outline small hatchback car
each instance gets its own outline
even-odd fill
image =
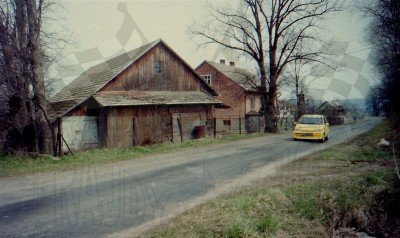
[[[321,115],[302,115],[298,121],[295,125],[293,133],[293,139],[296,140],[318,140],[321,142],[323,142],[329,139],[329,124],[325,116]]]

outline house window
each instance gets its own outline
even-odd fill
[[[223,125],[228,126],[232,125],[231,124],[231,120],[223,120]]]
[[[154,67],[153,69],[155,74],[161,74],[163,73],[162,66],[162,62],[160,61],[154,61]]]
[[[205,75],[200,76],[210,85],[211,85],[211,75],[209,74]]]
[[[250,110],[254,110],[255,108],[255,99],[252,95],[249,100],[250,100]]]

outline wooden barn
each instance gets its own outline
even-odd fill
[[[196,72],[218,93],[217,99],[224,103],[224,107],[216,108],[217,128],[217,132],[234,132],[241,130],[248,132],[258,132],[262,126],[263,122],[259,112],[261,105],[260,92],[255,88],[259,83],[254,75],[247,70],[242,68],[236,67],[234,62],[225,63],[225,60],[220,60],[220,62],[204,61],[196,68]]]
[[[160,39],[123,54],[90,68],[55,95],[50,101],[49,108],[53,121],[59,123],[61,134],[70,148],[77,150],[99,147],[125,147],[166,142],[178,142],[213,134],[214,128],[214,107],[222,103],[214,98],[216,92],[179,56],[164,42]]]

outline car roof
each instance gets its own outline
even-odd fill
[[[323,115],[313,114],[307,114],[300,116],[303,117],[317,117],[315,118],[323,117]]]

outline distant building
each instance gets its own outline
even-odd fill
[[[318,113],[319,113],[325,116],[330,124],[333,125],[344,124],[345,122],[346,109],[341,105],[339,101],[324,101],[318,108]]]

